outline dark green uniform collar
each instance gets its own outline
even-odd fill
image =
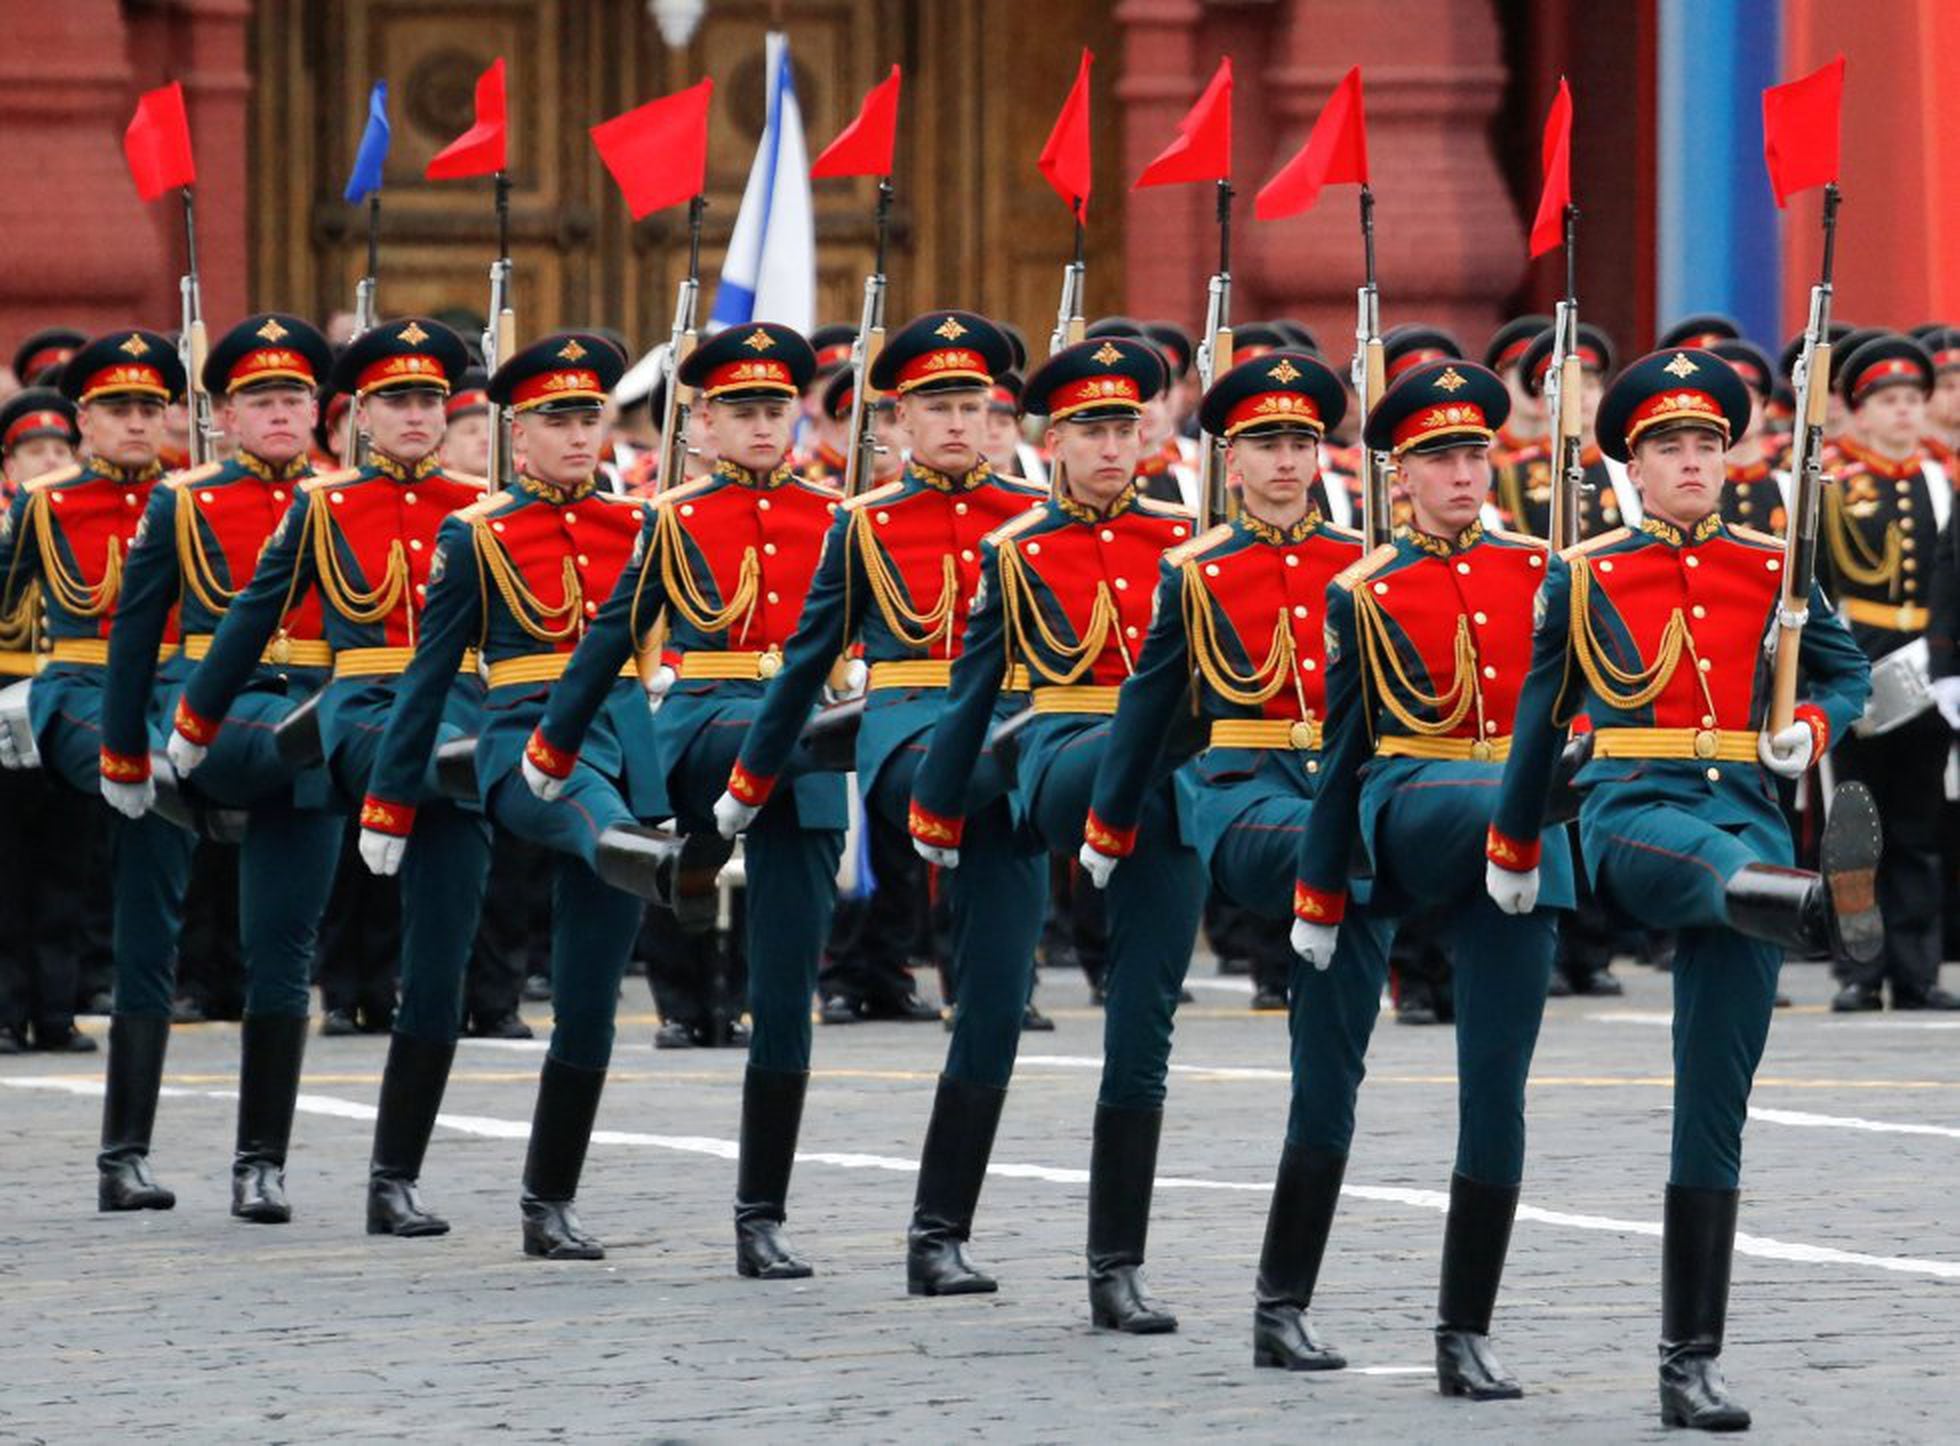
[[[275,464],[240,448],[235,455],[234,460],[241,470],[267,482],[294,481],[311,474],[310,458],[303,452],[283,464]]]
[[[1265,521],[1244,510],[1240,512],[1234,523],[1243,534],[1260,541],[1275,545],[1282,545],[1304,541],[1322,526],[1323,518],[1317,507],[1310,503],[1304,515],[1290,526],[1281,527]]]
[[[1448,558],[1468,550],[1485,540],[1482,521],[1474,521],[1453,538],[1436,536],[1409,524],[1402,531],[1402,535],[1420,550],[1434,556]]]
[[[1651,515],[1644,518],[1640,525],[1640,531],[1674,548],[1705,541],[1723,531],[1723,522],[1718,512],[1712,512],[1695,523],[1687,532],[1674,524]]]
[[[768,472],[758,473],[730,461],[716,461],[712,474],[718,479],[755,490],[773,491],[787,484],[797,474],[786,459]]]
[[[165,469],[160,461],[153,460],[147,463],[125,467],[101,458],[91,457],[86,460],[86,469],[99,477],[125,485],[153,482],[163,474]]]
[[[441,466],[436,454],[432,452],[413,464],[405,463],[377,450],[371,454],[370,464],[374,472],[400,482],[419,481],[438,471]]]
[[[521,474],[516,485],[518,490],[551,505],[567,505],[581,500],[593,494],[599,488],[596,476],[588,477],[571,487],[560,487],[527,474]]]
[[[1073,520],[1091,524],[1121,515],[1131,508],[1140,490],[1136,482],[1132,481],[1112,501],[1106,509],[1100,510],[1067,496],[1065,492],[1051,499],[1057,509]]]
[[[955,477],[938,471],[914,460],[908,462],[906,471],[909,478],[921,485],[945,493],[960,493],[973,491],[987,482],[992,475],[991,466],[983,460],[974,468],[961,476]]]

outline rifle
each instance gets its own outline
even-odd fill
[[[884,344],[888,218],[893,195],[890,177],[880,179],[876,216],[876,268],[866,277],[860,326],[853,344],[850,364],[853,374],[852,399],[844,491],[848,498],[865,490],[876,471],[878,448],[870,410],[868,374]]]
[[[1203,335],[1197,351],[1196,364],[1202,391],[1206,391],[1233,365],[1233,343],[1230,316],[1230,212],[1232,188],[1226,179],[1217,181],[1217,222],[1220,234],[1219,266],[1208,282],[1207,311]],[[1198,484],[1198,532],[1231,515],[1230,500],[1227,496],[1223,439],[1201,435]]]
[[[1553,429],[1553,482],[1547,540],[1554,551],[1561,551],[1578,543],[1580,498],[1584,487],[1583,440],[1580,414],[1582,373],[1578,342],[1578,311],[1575,290],[1575,252],[1577,208],[1569,203],[1565,209],[1566,293],[1555,308],[1553,351],[1544,392]]]
[[[486,371],[492,373],[515,352],[515,319],[510,297],[512,273],[508,236],[509,204],[509,181],[506,172],[499,170],[494,177],[500,253],[490,268],[490,293],[489,318],[482,336],[482,350]],[[502,488],[510,482],[514,466],[511,410],[499,406],[492,419],[488,471],[492,489]]]
[[[699,254],[702,219],[706,201],[699,193],[691,199],[689,211],[690,245],[688,273],[679,284],[672,333],[664,366],[666,383],[662,409],[660,452],[655,481],[656,492],[678,485],[684,480],[688,451],[686,435],[691,411],[691,398],[684,397],[679,373],[682,365],[698,343]]]
[[[1379,294],[1376,279],[1373,209],[1374,201],[1370,186],[1365,183],[1360,187],[1360,212],[1365,252],[1365,282],[1357,291],[1356,348],[1350,377],[1362,405],[1362,428],[1385,389],[1385,361],[1379,314]],[[1392,532],[1392,463],[1390,453],[1367,448],[1364,439],[1363,520],[1364,551],[1370,552],[1388,540]]]
[[[354,339],[373,328],[377,320],[376,302],[378,254],[379,193],[370,194],[368,205],[367,269],[356,285]],[[344,465],[357,467],[366,465],[371,452],[370,438],[358,428],[356,420],[356,403],[350,398],[345,437],[341,453]]]
[[[193,189],[187,185],[182,190],[187,240],[187,271],[180,281],[181,317],[179,352],[187,377],[187,397],[190,409],[188,447],[191,465],[196,466],[210,462],[216,455],[217,434],[211,401],[202,374],[209,346],[202,312],[196,241]]]
[[[1801,631],[1807,619],[1808,600],[1815,578],[1822,479],[1821,457],[1830,388],[1833,346],[1830,335],[1836,224],[1840,195],[1836,182],[1826,184],[1823,212],[1824,242],[1819,281],[1812,286],[1803,349],[1793,376],[1797,402],[1791,466],[1792,494],[1778,623],[1769,727],[1772,734],[1793,724]]]
[[[1083,304],[1086,285],[1085,229],[1081,216],[1081,204],[1079,199],[1075,206],[1074,257],[1064,268],[1055,326],[1051,334],[1049,354],[1051,358],[1067,347],[1083,340],[1085,331]],[[1065,490],[1065,468],[1058,454],[1050,465],[1050,498],[1061,499]]]

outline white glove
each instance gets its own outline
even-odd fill
[[[930,845],[915,837],[912,841],[915,851],[927,862],[946,869],[955,869],[959,867],[960,856],[958,848],[946,848]]]
[[[1801,777],[1810,765],[1815,736],[1809,724],[1799,721],[1772,735],[1765,732],[1758,739],[1758,757],[1764,766],[1784,778],[1795,779]]]
[[[1960,731],[1960,675],[1934,679],[1930,686],[1939,712],[1953,730]]]
[[[1097,889],[1106,889],[1116,867],[1122,861],[1118,858],[1103,853],[1085,841],[1078,854],[1078,863]]]
[[[1290,930],[1289,941],[1293,950],[1301,959],[1322,971],[1329,968],[1333,959],[1339,933],[1339,926],[1319,924],[1296,918]]]
[[[826,685],[824,690],[831,702],[840,702],[859,697],[867,690],[869,667],[862,659],[854,658],[846,660],[838,675],[839,686]]]
[[[746,830],[760,812],[760,807],[744,803],[725,791],[715,804],[713,811],[717,830],[724,839],[732,839]]]
[[[563,791],[566,780],[554,777],[546,773],[533,762],[530,757],[526,756],[521,761],[521,770],[524,781],[534,795],[541,800],[547,802],[555,801]]]
[[[645,688],[650,713],[657,713],[678,677],[676,670],[670,666],[662,664],[653,673]]]
[[[141,819],[153,805],[155,797],[155,780],[146,778],[140,783],[120,782],[104,777],[100,784],[102,795],[112,808],[132,820]]]
[[[358,849],[363,862],[372,874],[383,877],[395,876],[400,867],[407,842],[406,838],[363,827],[358,842]]]
[[[31,769],[39,765],[38,750],[24,718],[18,719],[18,727],[4,717],[0,717],[0,767],[9,770]]]
[[[1540,885],[1540,873],[1537,867],[1521,872],[1507,869],[1491,860],[1486,869],[1486,889],[1489,896],[1502,912],[1513,915],[1529,914],[1536,908]]]
[[[166,753],[173,767],[180,778],[196,769],[205,760],[209,750],[207,746],[196,743],[177,730],[173,729],[166,744]]]

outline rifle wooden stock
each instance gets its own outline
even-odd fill
[[[1787,620],[1805,616],[1814,567],[1816,534],[1821,503],[1818,448],[1827,416],[1833,349],[1827,329],[1817,332],[1806,371],[1803,404],[1792,468],[1793,503],[1786,533],[1786,561],[1770,702],[1770,732],[1780,732],[1794,722],[1802,625]]]
[[[1369,448],[1363,437],[1363,520],[1364,548],[1370,551],[1387,541],[1392,531],[1392,500],[1390,496],[1390,474],[1386,454]],[[1363,353],[1364,362],[1362,408],[1363,430],[1367,418],[1385,391],[1385,349],[1377,328],[1367,338]]]
[[[844,486],[846,496],[855,496],[864,490],[875,475],[876,440],[870,422],[869,374],[882,349],[885,338],[883,315],[885,281],[880,274],[867,277],[863,317],[853,359],[854,375],[849,439]]]
[[[203,372],[208,353],[208,339],[205,324],[200,316],[192,316],[185,328],[185,359],[189,413],[188,451],[192,465],[202,465],[214,459],[212,401],[203,381]]]

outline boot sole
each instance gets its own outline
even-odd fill
[[[528,1257],[555,1261],[592,1260],[601,1260],[605,1258],[604,1247],[562,1247],[550,1248],[538,1243],[526,1240],[523,1245],[524,1254]]]
[[[1134,1335],[1155,1335],[1176,1333],[1179,1323],[1173,1318],[1154,1319],[1146,1322],[1124,1322],[1112,1313],[1092,1312],[1092,1325],[1099,1329]]]
[[[939,1297],[997,1293],[998,1285],[996,1281],[987,1280],[941,1285],[919,1280],[909,1280],[908,1285],[908,1295],[918,1297]]]
[[[1697,1425],[1689,1421],[1685,1413],[1664,1408],[1660,1413],[1660,1422],[1664,1428],[1693,1429],[1714,1432],[1739,1432],[1751,1429],[1752,1421],[1747,1415],[1740,1418],[1725,1418],[1716,1422]]]
[[[1438,1380],[1438,1392],[1447,1398],[1462,1399],[1478,1402],[1521,1399],[1524,1393],[1521,1387],[1490,1390],[1479,1390],[1462,1381],[1452,1380],[1446,1381]]]
[[[252,1210],[234,1208],[232,1212],[233,1217],[242,1221],[259,1224],[289,1224],[292,1219],[290,1210],[283,1211],[256,1209]]]
[[[1319,1372],[1345,1369],[1348,1363],[1345,1357],[1336,1355],[1321,1357],[1291,1357],[1274,1351],[1255,1348],[1253,1362],[1254,1368],[1272,1368],[1285,1370],[1289,1372]]]
[[[812,1277],[815,1273],[811,1266],[799,1262],[792,1265],[777,1265],[762,1267],[752,1263],[738,1260],[738,1276],[743,1278],[767,1280],[803,1279]]]
[[[431,1220],[396,1226],[384,1221],[370,1219],[367,1223],[366,1233],[371,1236],[391,1236],[399,1238],[423,1238],[445,1235],[450,1232],[451,1226],[447,1221]]]
[[[98,1195],[98,1209],[100,1213],[130,1213],[148,1210],[161,1211],[173,1210],[176,1202],[174,1194],[167,1194],[141,1199],[116,1200]]]
[[[1868,963],[1877,958],[1883,949],[1884,931],[1875,893],[1876,873],[1882,850],[1882,834],[1875,802],[1865,785],[1848,781],[1835,789],[1820,845],[1820,871],[1824,877],[1831,909],[1832,928],[1844,953],[1855,962]]]

